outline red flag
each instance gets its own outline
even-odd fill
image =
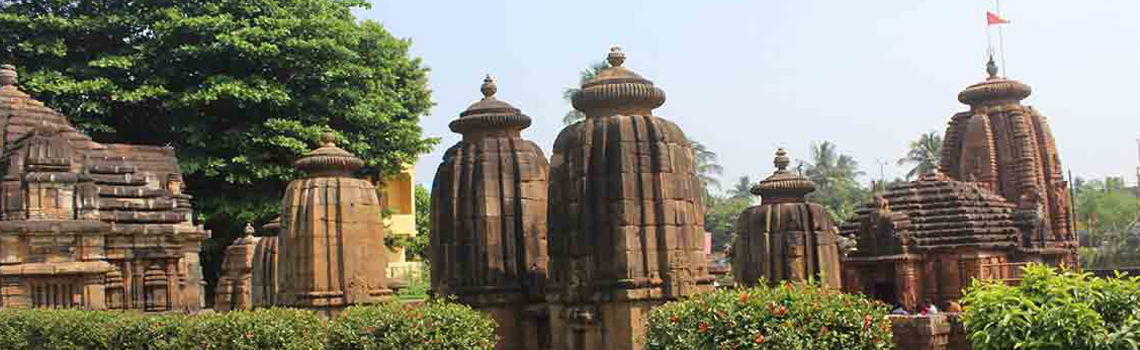
[[[991,12],[987,11],[986,14],[987,25],[1004,24],[1010,23],[1009,21],[1003,18],[998,15]]]

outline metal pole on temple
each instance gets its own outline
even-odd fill
[[[1008,65],[1006,63],[1004,52],[1003,26],[998,26],[999,38],[999,46],[1001,61],[1001,68],[1003,77],[1008,77],[1007,70]],[[1006,18],[1002,14],[1000,4],[1000,0],[995,0],[995,10],[997,14],[1003,18]]]

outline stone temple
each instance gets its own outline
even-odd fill
[[[970,106],[970,110],[955,114],[946,132],[940,169],[913,182],[890,187],[843,226],[841,234],[858,237],[858,248],[843,262],[845,288],[850,292],[862,292],[888,302],[900,302],[911,309],[928,299],[942,308],[961,297],[963,289],[975,278],[995,278],[1015,282],[1019,276],[1019,267],[1031,262],[1077,267],[1077,242],[1072,232],[1068,184],[1062,179],[1060,162],[1047,121],[1033,108],[1020,104],[1032,91],[1027,84],[997,76],[997,68],[991,59],[987,66],[988,79],[968,87],[958,95],[959,101]]]
[[[460,114],[459,118],[450,123],[451,130],[463,134],[463,139],[447,150],[436,174],[432,194],[433,212],[431,245],[432,255],[432,289],[437,295],[456,295],[459,301],[489,313],[499,326],[499,349],[536,349],[549,347],[549,323],[546,319],[541,286],[547,275],[547,184],[549,165],[542,151],[535,143],[521,138],[520,133],[531,124],[531,119],[509,104],[495,98],[497,87],[488,76],[481,88],[484,97]]]
[[[189,195],[184,193],[182,175],[172,148],[166,147],[98,143],[76,129],[66,118],[18,89],[15,67],[0,65],[0,118],[3,122],[3,152],[0,163],[3,173],[0,194],[0,307],[64,307],[147,311],[197,311],[204,306],[204,288],[198,254],[202,240],[209,237],[209,232],[193,224]]]
[[[838,230],[824,207],[820,204],[807,202],[805,196],[816,188],[810,180],[787,170],[790,160],[783,149],[778,149],[774,163],[777,168],[776,172],[753,187],[750,192],[761,197],[761,205],[748,208],[739,217],[735,225],[737,236],[733,244],[732,272],[736,282],[745,285],[754,285],[762,278],[771,284],[783,281],[804,281],[810,278],[817,280],[822,285],[838,290],[841,286],[840,254],[837,236]]]

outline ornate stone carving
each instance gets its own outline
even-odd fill
[[[202,283],[198,253],[201,241],[210,233],[193,224],[189,198],[181,189],[171,191],[165,183],[182,183],[182,176],[172,148],[98,143],[75,128],[64,116],[19,90],[15,68],[4,64],[0,69],[0,113],[4,151],[0,156],[0,169],[4,169],[0,183],[0,275],[4,276],[4,289],[0,299],[0,307],[74,307],[149,311],[198,310],[202,307]]]

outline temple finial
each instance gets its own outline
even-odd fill
[[[609,54],[607,56],[607,60],[611,67],[619,67],[624,63],[625,59],[625,54],[622,52],[620,47],[615,45],[611,47]]]
[[[321,139],[321,145],[325,147],[331,147],[335,146],[335,134],[331,132],[326,132],[322,134]]]
[[[488,74],[483,81],[480,90],[486,99],[494,96],[497,91],[497,87],[492,76]]]
[[[774,165],[777,167],[778,171],[786,171],[787,166],[790,164],[790,159],[786,156],[786,152],[784,148],[779,148],[776,152],[776,156],[774,160]]]
[[[4,64],[0,66],[0,86],[4,86],[15,85],[17,82],[17,73],[14,66],[10,64]]]
[[[992,52],[989,56],[988,61],[986,65],[986,71],[989,75],[988,79],[998,79],[997,75],[999,70],[997,65],[994,60]]]

